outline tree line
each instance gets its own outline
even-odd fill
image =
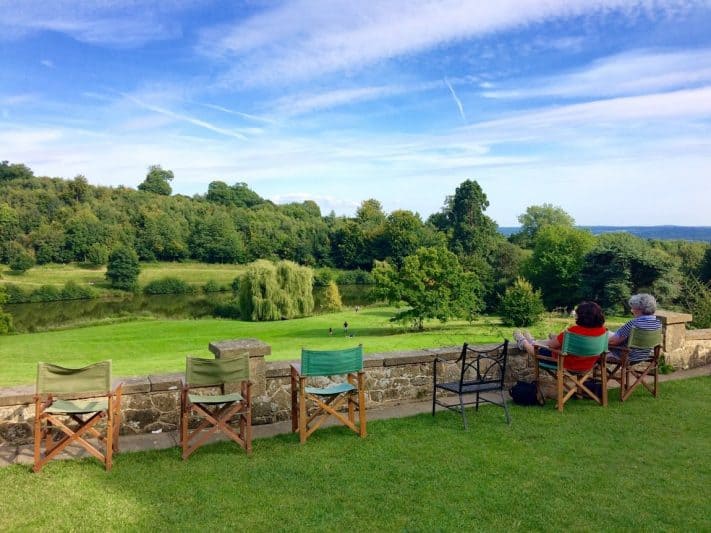
[[[594,236],[589,231],[576,228],[574,219],[561,208],[547,204],[529,207],[519,217],[521,230],[507,239],[499,233],[496,223],[485,213],[490,203],[477,181],[465,180],[443,203],[442,209],[425,220],[409,209],[385,213],[378,199],[363,200],[353,217],[323,215],[315,201],[277,205],[261,197],[245,183],[210,182],[206,192],[192,197],[172,194],[173,173],[157,165],[151,166],[139,188],[93,186],[82,176],[66,179],[36,176],[26,165],[0,162],[0,261],[21,272],[35,264],[79,262],[105,266],[116,250],[130,250],[141,261],[174,261],[193,260],[211,263],[251,263],[258,260],[284,260],[307,266],[372,271],[382,297],[391,301],[427,301],[427,312],[415,311],[414,321],[452,316],[470,317],[479,312],[498,312],[507,290],[528,282],[548,309],[570,307],[583,298],[596,300],[608,310],[621,312],[629,295],[644,290],[652,292],[663,306],[700,312],[711,276],[711,246],[706,242],[660,241],[638,238],[624,232]]]

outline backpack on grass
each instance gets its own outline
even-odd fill
[[[533,382],[517,381],[516,384],[509,389],[509,393],[514,403],[521,405],[528,406],[537,405],[542,406],[545,402],[543,397],[539,390],[537,382]]]

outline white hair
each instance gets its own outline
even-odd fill
[[[640,310],[644,315],[653,315],[656,311],[657,305],[655,299],[651,294],[641,293],[631,296],[628,302],[630,307]]]

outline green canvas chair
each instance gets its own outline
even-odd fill
[[[534,344],[535,380],[540,384],[540,371],[553,377],[556,382],[556,408],[562,412],[567,401],[577,394],[588,397],[603,406],[607,406],[607,373],[605,369],[605,360],[607,352],[607,334],[593,337],[576,334],[566,331],[563,339],[563,343],[560,349],[554,349]],[[589,370],[580,371],[571,369],[565,360],[571,356],[595,359]],[[591,390],[588,380],[593,380],[599,375],[602,382],[601,392]],[[544,349],[549,350],[551,355],[540,353]]]
[[[111,391],[111,361],[103,361],[82,368],[74,369],[42,362],[38,362],[35,401],[34,440],[34,471],[38,472],[49,462],[69,446],[75,444],[80,446],[103,463],[107,471],[111,470],[113,453],[118,451],[118,436],[120,425],[120,409],[122,386],[118,385],[115,390]],[[97,427],[100,421],[106,422],[103,429]],[[86,439],[96,439],[97,443],[93,444]]]
[[[617,354],[608,361],[607,370],[609,381],[617,381],[620,385],[620,401],[625,401],[639,385],[643,385],[654,397],[658,397],[659,369],[659,362],[662,344],[662,330],[660,329],[650,331],[632,328],[628,339],[627,346],[613,348]],[[647,380],[650,376],[652,379],[651,383]]]
[[[182,456],[184,460],[201,446],[209,442],[211,437],[221,432],[242,447],[248,455],[252,452],[251,421],[251,383],[249,379],[249,354],[245,353],[234,357],[219,359],[205,359],[193,357],[186,357],[186,377],[181,393],[181,436]],[[193,392],[193,388],[218,387],[220,394],[214,395]],[[201,418],[195,430],[190,431],[189,424],[191,414]],[[239,384],[240,392],[225,393],[225,384]],[[234,416],[239,416],[239,431],[235,432],[229,423]]]
[[[300,440],[302,444],[331,416],[356,433],[363,439],[366,435],[366,411],[362,345],[354,348],[324,351],[302,349],[300,365],[291,364],[292,422],[292,433],[298,430]],[[324,387],[308,386],[308,379],[323,377],[345,376],[345,382],[333,382]],[[356,425],[355,412],[357,408],[360,419]],[[347,406],[347,417],[339,410]],[[308,413],[310,407],[312,412]]]

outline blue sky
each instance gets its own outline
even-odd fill
[[[210,181],[245,182],[260,195],[278,203],[314,199],[324,212],[352,215],[363,199],[380,199],[386,212],[407,208],[427,218],[464,179],[477,179],[491,203],[487,213],[502,226],[514,225],[527,206],[549,203],[562,207],[581,224],[638,225],[711,225],[708,189],[711,178],[711,1],[563,0],[440,0],[335,0],[255,1],[164,0],[160,2],[123,1],[0,0],[0,159],[29,165],[37,174],[70,178],[82,173],[92,184],[137,186],[152,163],[174,171],[173,192],[190,195],[205,192]]]

